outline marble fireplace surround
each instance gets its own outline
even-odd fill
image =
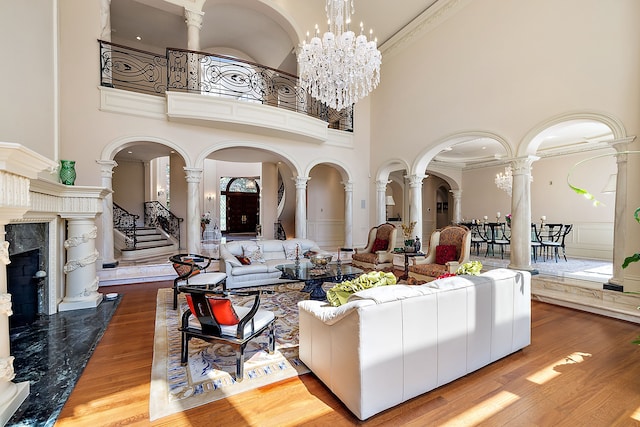
[[[10,252],[9,247],[13,244],[17,254],[22,246],[31,246],[22,241],[11,242],[5,239],[7,224],[34,223],[47,223],[48,242],[44,243],[48,253],[45,270],[47,274],[46,314],[53,314],[58,312],[97,307],[102,300],[102,294],[97,292],[98,284],[97,266],[100,256],[96,248],[98,225],[96,219],[103,211],[104,199],[112,191],[103,187],[69,186],[58,183],[56,176],[57,163],[19,144],[0,141],[0,425],[4,425],[29,394],[29,382],[13,383],[15,376],[9,338],[9,318],[12,314],[11,296],[7,291],[7,280],[6,273]],[[30,240],[23,236],[18,239]]]

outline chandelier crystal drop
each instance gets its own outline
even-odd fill
[[[353,105],[360,99],[365,97],[379,84],[380,76],[381,55],[375,39],[369,40],[363,33],[363,23],[360,24],[360,35],[356,36],[349,26],[354,10],[354,0],[327,0],[325,9],[327,14],[329,29],[320,40],[317,24],[313,39],[303,42],[298,55],[300,86],[314,98],[337,110]]]

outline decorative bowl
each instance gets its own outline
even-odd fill
[[[332,259],[333,255],[329,254],[315,254],[310,257],[310,261],[314,267],[319,268],[326,268],[326,267]]]

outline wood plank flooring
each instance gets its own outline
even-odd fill
[[[640,426],[640,347],[629,343],[640,334],[640,325],[533,301],[532,343],[529,347],[456,381],[375,416],[363,423],[358,420],[311,374],[285,381],[151,422],[148,417],[150,371],[152,362],[156,296],[158,288],[171,286],[171,281],[110,287],[103,292],[121,292],[123,298],[107,330],[60,415],[56,426],[285,426],[308,425],[314,426],[383,425],[449,426]]]

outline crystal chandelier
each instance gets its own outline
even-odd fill
[[[327,14],[329,29],[320,40],[318,27],[316,24],[314,37],[309,41],[303,42],[298,55],[300,86],[314,98],[337,110],[353,105],[360,99],[366,97],[378,84],[380,80],[381,53],[377,48],[376,40],[368,40],[363,33],[363,23],[360,24],[360,34],[356,37],[349,27],[354,10],[354,0],[327,0],[325,9]]]
[[[506,165],[504,174],[501,172],[496,175],[495,182],[496,186],[500,189],[508,193],[510,197],[512,194],[512,180],[513,182],[512,168]],[[530,182],[534,181],[533,180],[533,176],[530,176]]]

